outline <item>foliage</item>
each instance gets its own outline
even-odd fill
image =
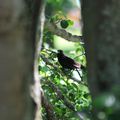
[[[54,111],[57,117],[58,118],[68,120],[66,119],[71,119],[71,120],[75,118],[77,119],[75,115],[74,110],[73,111],[67,108],[62,99],[58,97],[53,87],[52,89],[49,82],[50,81],[55,84],[55,85],[62,93],[67,100],[69,100],[72,105],[74,105],[76,113],[78,111],[82,111],[85,109],[88,111],[90,111],[91,107],[91,100],[87,85],[86,84],[85,78],[82,83],[79,79],[77,82],[72,79],[72,77],[73,71],[65,70],[62,69],[57,60],[56,55],[56,51],[52,50],[43,49],[41,52],[40,63],[39,65],[40,69],[40,74],[42,78],[42,82],[41,80],[43,90],[49,101],[53,106],[54,107]],[[85,64],[84,62],[86,61],[84,55],[80,55],[82,56],[76,57],[76,59],[77,61],[79,57],[79,62],[83,63],[81,64]],[[81,49],[76,49],[77,53],[80,53]],[[82,76],[86,77],[86,73],[82,73]],[[75,57],[74,54],[70,54],[70,56]]]
[[[69,9],[73,7],[72,3],[71,5],[71,0],[47,0],[46,11],[46,16],[52,16],[57,13],[59,12],[57,11],[61,11],[66,13],[68,10]]]
[[[80,73],[82,77],[80,79],[80,77],[76,71],[72,71],[65,69],[62,68],[58,62],[56,54],[57,54],[57,50],[54,48],[53,41],[55,39],[54,34],[49,31],[50,30],[45,29],[44,32],[43,43],[43,47],[40,53],[39,64],[39,73],[41,78],[41,82],[45,97],[47,98],[48,102],[52,105],[53,109],[53,113],[55,113],[56,118],[60,120],[79,120],[80,118],[78,114],[79,113],[80,114],[84,112],[86,115],[90,112],[92,107],[91,104],[91,97],[88,89],[87,82],[86,62],[85,52],[84,48],[79,42],[73,44],[75,49],[71,50],[64,50],[65,54],[66,54],[77,61],[78,62],[82,64],[86,68],[83,70],[79,70]],[[68,19],[64,13],[59,11],[56,14],[49,16],[49,21],[55,24],[64,29],[69,27],[69,26],[73,25],[73,21]],[[60,6],[58,6],[57,11],[65,1],[59,1],[56,0],[54,4],[53,0],[48,0],[48,4],[51,6],[56,5],[54,6],[54,10],[57,3],[58,2],[59,2]],[[47,113],[43,105],[43,118],[46,119],[46,115]],[[54,5],[50,5],[51,2]],[[85,120],[89,120],[89,118],[87,119]]]

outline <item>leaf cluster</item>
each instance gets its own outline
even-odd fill
[[[44,93],[47,97],[47,98],[52,105],[54,109],[55,115],[56,113],[57,118],[62,119],[60,120],[65,119],[65,120],[69,119],[73,120],[75,118],[76,120],[78,119],[76,115],[75,116],[75,112],[77,112],[85,110],[90,111],[91,107],[91,99],[88,88],[87,87],[85,83],[87,82],[85,81],[82,83],[79,79],[76,83],[72,77],[73,77],[73,71],[63,69],[58,62],[56,54],[56,51],[52,50],[43,49],[40,54],[39,67],[39,72],[42,78],[41,81],[42,87],[44,91]],[[50,83],[51,83],[55,85],[62,95],[62,97],[56,92],[55,88],[52,87]],[[65,102],[66,100],[70,102],[69,103],[74,107],[72,109],[68,108],[71,106],[67,106]],[[72,52],[70,55],[70,56],[75,57]],[[80,57],[76,57],[76,61],[80,59]],[[77,48],[76,52],[80,53],[78,49]],[[81,61],[83,57],[85,59],[83,56],[81,56]],[[84,74],[83,72],[82,74]]]

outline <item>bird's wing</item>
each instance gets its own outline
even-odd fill
[[[70,64],[75,64],[75,61],[72,59],[66,56],[65,57],[65,61]]]
[[[73,59],[66,56],[65,59],[66,57],[65,61],[70,65],[72,65],[76,68],[80,68],[80,64],[74,61]]]

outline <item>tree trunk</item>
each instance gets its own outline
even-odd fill
[[[119,118],[120,108],[119,108],[115,106],[120,106],[120,102],[118,102],[120,99],[120,95],[117,94],[120,93],[119,84],[120,86],[120,57],[119,53],[120,49],[120,32],[119,34],[120,28],[120,15],[119,11],[120,7],[120,1],[118,0],[83,0],[82,3],[82,12],[84,24],[83,37],[84,35],[86,50],[88,66],[88,81],[93,100],[93,104],[95,120],[97,120],[101,119],[101,113],[105,114],[102,120],[110,119],[108,120],[118,120]],[[103,100],[101,104],[98,105],[98,98]],[[108,112],[109,109],[112,108],[112,112]],[[111,101],[111,103],[108,102]]]
[[[35,116],[35,105],[33,101],[30,96],[30,84],[34,84],[34,72],[34,61],[35,55],[36,37],[36,33],[39,14],[40,11],[41,13],[41,0],[33,0],[35,1],[29,0],[0,0],[0,119],[3,120],[33,120]]]

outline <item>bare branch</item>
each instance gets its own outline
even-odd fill
[[[55,24],[50,22],[46,20],[45,25],[46,28],[50,31],[56,35],[61,37],[69,41],[74,42],[81,42],[79,43],[84,44],[83,41],[83,36],[72,35],[72,34],[63,29],[58,28],[56,24],[55,26]]]

